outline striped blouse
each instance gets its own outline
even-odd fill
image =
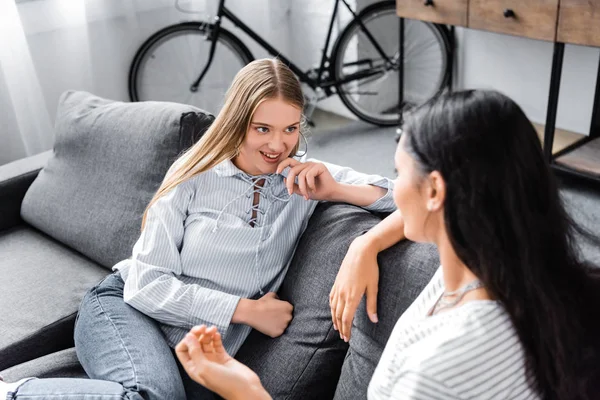
[[[489,300],[470,301],[456,308],[431,316],[426,316],[444,290],[442,267],[423,291],[397,322],[374,373],[368,389],[368,400],[409,399],[436,399],[443,400],[466,399],[539,399],[538,395],[527,382],[526,378],[523,349],[508,314],[498,302]]]
[[[229,159],[213,168],[182,183],[155,203],[149,210],[145,228],[134,246],[132,258],[119,263],[112,268],[119,270],[125,282],[124,299],[126,303],[160,322],[170,347],[174,347],[194,325],[216,325],[223,338],[224,346],[231,355],[235,354],[251,330],[250,326],[230,323],[240,298],[258,298],[264,293],[279,290],[301,235],[318,202],[295,195],[289,196],[283,180],[289,168],[281,174],[250,176],[236,167]],[[390,212],[395,210],[392,193],[393,182],[387,178],[359,173],[351,169],[324,163],[336,181],[351,184],[371,184],[387,189],[386,194],[364,209]],[[266,180],[262,187],[255,186],[255,181],[261,178]],[[259,203],[253,206],[255,191],[259,193]],[[253,209],[257,217],[252,218]]]

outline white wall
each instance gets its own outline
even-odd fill
[[[41,89],[41,96],[53,124],[58,99],[61,93],[68,89],[86,90],[107,98],[127,101],[127,76],[131,60],[141,43],[152,33],[165,26],[182,21],[213,16],[217,0],[182,0],[183,4],[201,12],[195,15],[182,14],[173,7],[174,0],[38,0],[17,2],[19,14]],[[457,28],[459,57],[456,78],[459,88],[485,87],[498,89],[516,100],[532,120],[544,123],[552,54],[552,43]],[[334,1],[312,0],[227,0],[227,4],[246,23],[271,42],[300,67],[305,68],[318,64],[321,51]],[[582,133],[588,133],[599,49],[568,45],[566,49],[557,126],[564,129]],[[9,99],[0,93],[0,125],[4,136],[19,129]],[[319,104],[323,108],[348,115],[336,97]],[[14,140],[9,154],[14,159],[29,155],[30,151]],[[268,54],[247,38],[243,39],[257,58]],[[335,32],[349,21],[349,13],[342,8]],[[352,0],[352,4],[359,3],[361,7],[372,0]],[[0,92],[7,83],[0,82]],[[10,161],[3,157],[0,162]]]
[[[166,26],[188,20],[213,18],[216,7],[216,1],[195,0],[189,4],[182,1],[182,5],[203,12],[193,15],[182,14],[175,9],[173,0],[89,0],[82,1],[57,0],[28,1],[19,5],[19,11],[31,53],[49,110],[56,110],[57,99],[63,91],[69,89],[86,90],[107,98],[128,101],[127,80],[130,64],[139,46],[153,33]],[[287,36],[280,33],[287,28],[281,22],[281,14],[285,14],[285,9],[274,0],[228,0],[227,5],[258,33],[267,38],[278,47],[287,47]],[[268,54],[261,50],[249,40],[245,40],[256,57],[264,57]],[[268,6],[256,8],[256,1]]]
[[[18,76],[19,80],[14,80],[15,68],[2,69],[3,56],[0,50],[0,164],[30,155],[51,148],[53,141],[52,129],[40,129],[28,138],[37,144],[32,146],[18,134],[23,131],[23,121],[32,117],[20,106],[26,102],[14,100],[15,91],[10,92],[4,88],[18,85],[42,88],[26,96],[35,99],[38,111],[43,110],[48,125],[53,125],[59,96],[63,92],[70,89],[85,90],[110,99],[128,101],[127,80],[130,63],[140,45],[153,33],[166,26],[188,20],[212,20],[216,12],[217,0],[181,0],[181,6],[199,12],[191,15],[176,11],[173,0],[19,0],[17,4],[17,16],[11,15],[11,32],[0,39],[1,50],[14,48],[10,35],[17,33],[23,37],[23,45],[19,44],[18,49],[31,71],[28,77]],[[277,0],[227,0],[227,6],[254,30],[286,54],[290,54],[289,38],[294,34],[294,29],[290,29],[290,3]],[[243,34],[237,31],[257,58],[269,55]],[[47,136],[40,141],[34,136],[40,132]],[[14,62],[9,52],[8,60],[11,67]],[[231,24],[226,22],[223,26],[231,28]],[[9,10],[15,9],[11,4]]]
[[[531,120],[540,123],[545,123],[553,50],[553,43],[474,30],[457,28],[458,54],[457,86],[461,88],[491,88],[496,89],[510,96],[520,105]],[[600,49],[595,48],[570,45],[566,45],[561,84],[556,127],[586,135],[589,131]]]
[[[455,74],[455,88],[485,88],[498,90],[513,98],[524,110],[530,119],[539,123],[545,123],[553,50],[553,43],[469,29],[456,28],[457,46],[457,56]],[[557,127],[563,129],[584,134],[589,132],[600,49],[566,44],[560,91],[557,119]],[[320,53],[333,7],[333,1],[311,0],[291,1],[289,15],[291,25],[289,43],[293,52],[291,58],[301,66],[307,68],[318,63]],[[354,119],[335,96],[319,104],[318,106]],[[342,12],[336,28],[343,28],[350,18],[349,14],[341,4]],[[350,3],[361,8],[375,2],[375,0],[355,0]]]

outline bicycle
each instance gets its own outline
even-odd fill
[[[396,15],[395,0],[377,1],[356,14],[346,0],[336,0],[322,53],[319,67],[303,71],[245,24],[225,5],[225,0],[220,0],[214,23],[200,21],[184,22],[163,28],[148,38],[137,51],[129,71],[129,93],[132,101],[149,100],[162,100],[190,104],[211,112],[216,112],[209,103],[222,98],[236,72],[254,59],[250,50],[235,34],[220,25],[225,17],[271,54],[278,57],[290,67],[304,85],[308,105],[305,113],[309,118],[316,101],[337,94],[348,109],[360,119],[381,126],[398,125],[403,107],[423,103],[440,92],[449,84],[451,65],[451,38],[447,26],[413,20],[401,20]],[[335,20],[342,2],[354,17],[342,30],[328,54]],[[183,55],[187,60],[177,63],[176,55]],[[404,44],[401,53],[399,44],[402,37]]]

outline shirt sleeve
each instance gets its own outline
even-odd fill
[[[182,266],[180,254],[184,235],[184,225],[188,207],[193,195],[193,188],[190,181],[184,181],[158,200],[148,211],[145,227],[133,249],[133,255],[124,288],[124,298],[125,302],[143,313],[162,323],[187,329],[200,324],[215,325],[224,337],[240,298],[230,294],[202,287],[196,284],[186,284],[179,278],[182,274]]]
[[[362,207],[363,208],[370,211],[387,212],[392,212],[396,210],[396,206],[393,199],[393,189],[394,185],[391,179],[377,175],[371,175],[358,172],[348,167],[344,167],[314,159],[310,159],[307,161],[319,162],[324,164],[337,182],[341,183],[357,185],[371,185],[380,187],[387,190],[386,191],[385,195],[369,205]]]

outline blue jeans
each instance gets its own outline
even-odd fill
[[[217,398],[212,393],[189,378],[174,355],[174,351],[168,346],[159,325],[156,321],[126,304],[123,299],[123,281],[118,273],[110,275],[85,295],[80,306],[75,328],[75,345],[78,358],[90,379],[57,378],[47,379],[33,379],[26,382],[19,387],[13,399],[17,400],[34,399],[57,399],[68,398],[69,400],[92,399],[104,400],[121,399],[141,400],[186,399],[211,400]]]

